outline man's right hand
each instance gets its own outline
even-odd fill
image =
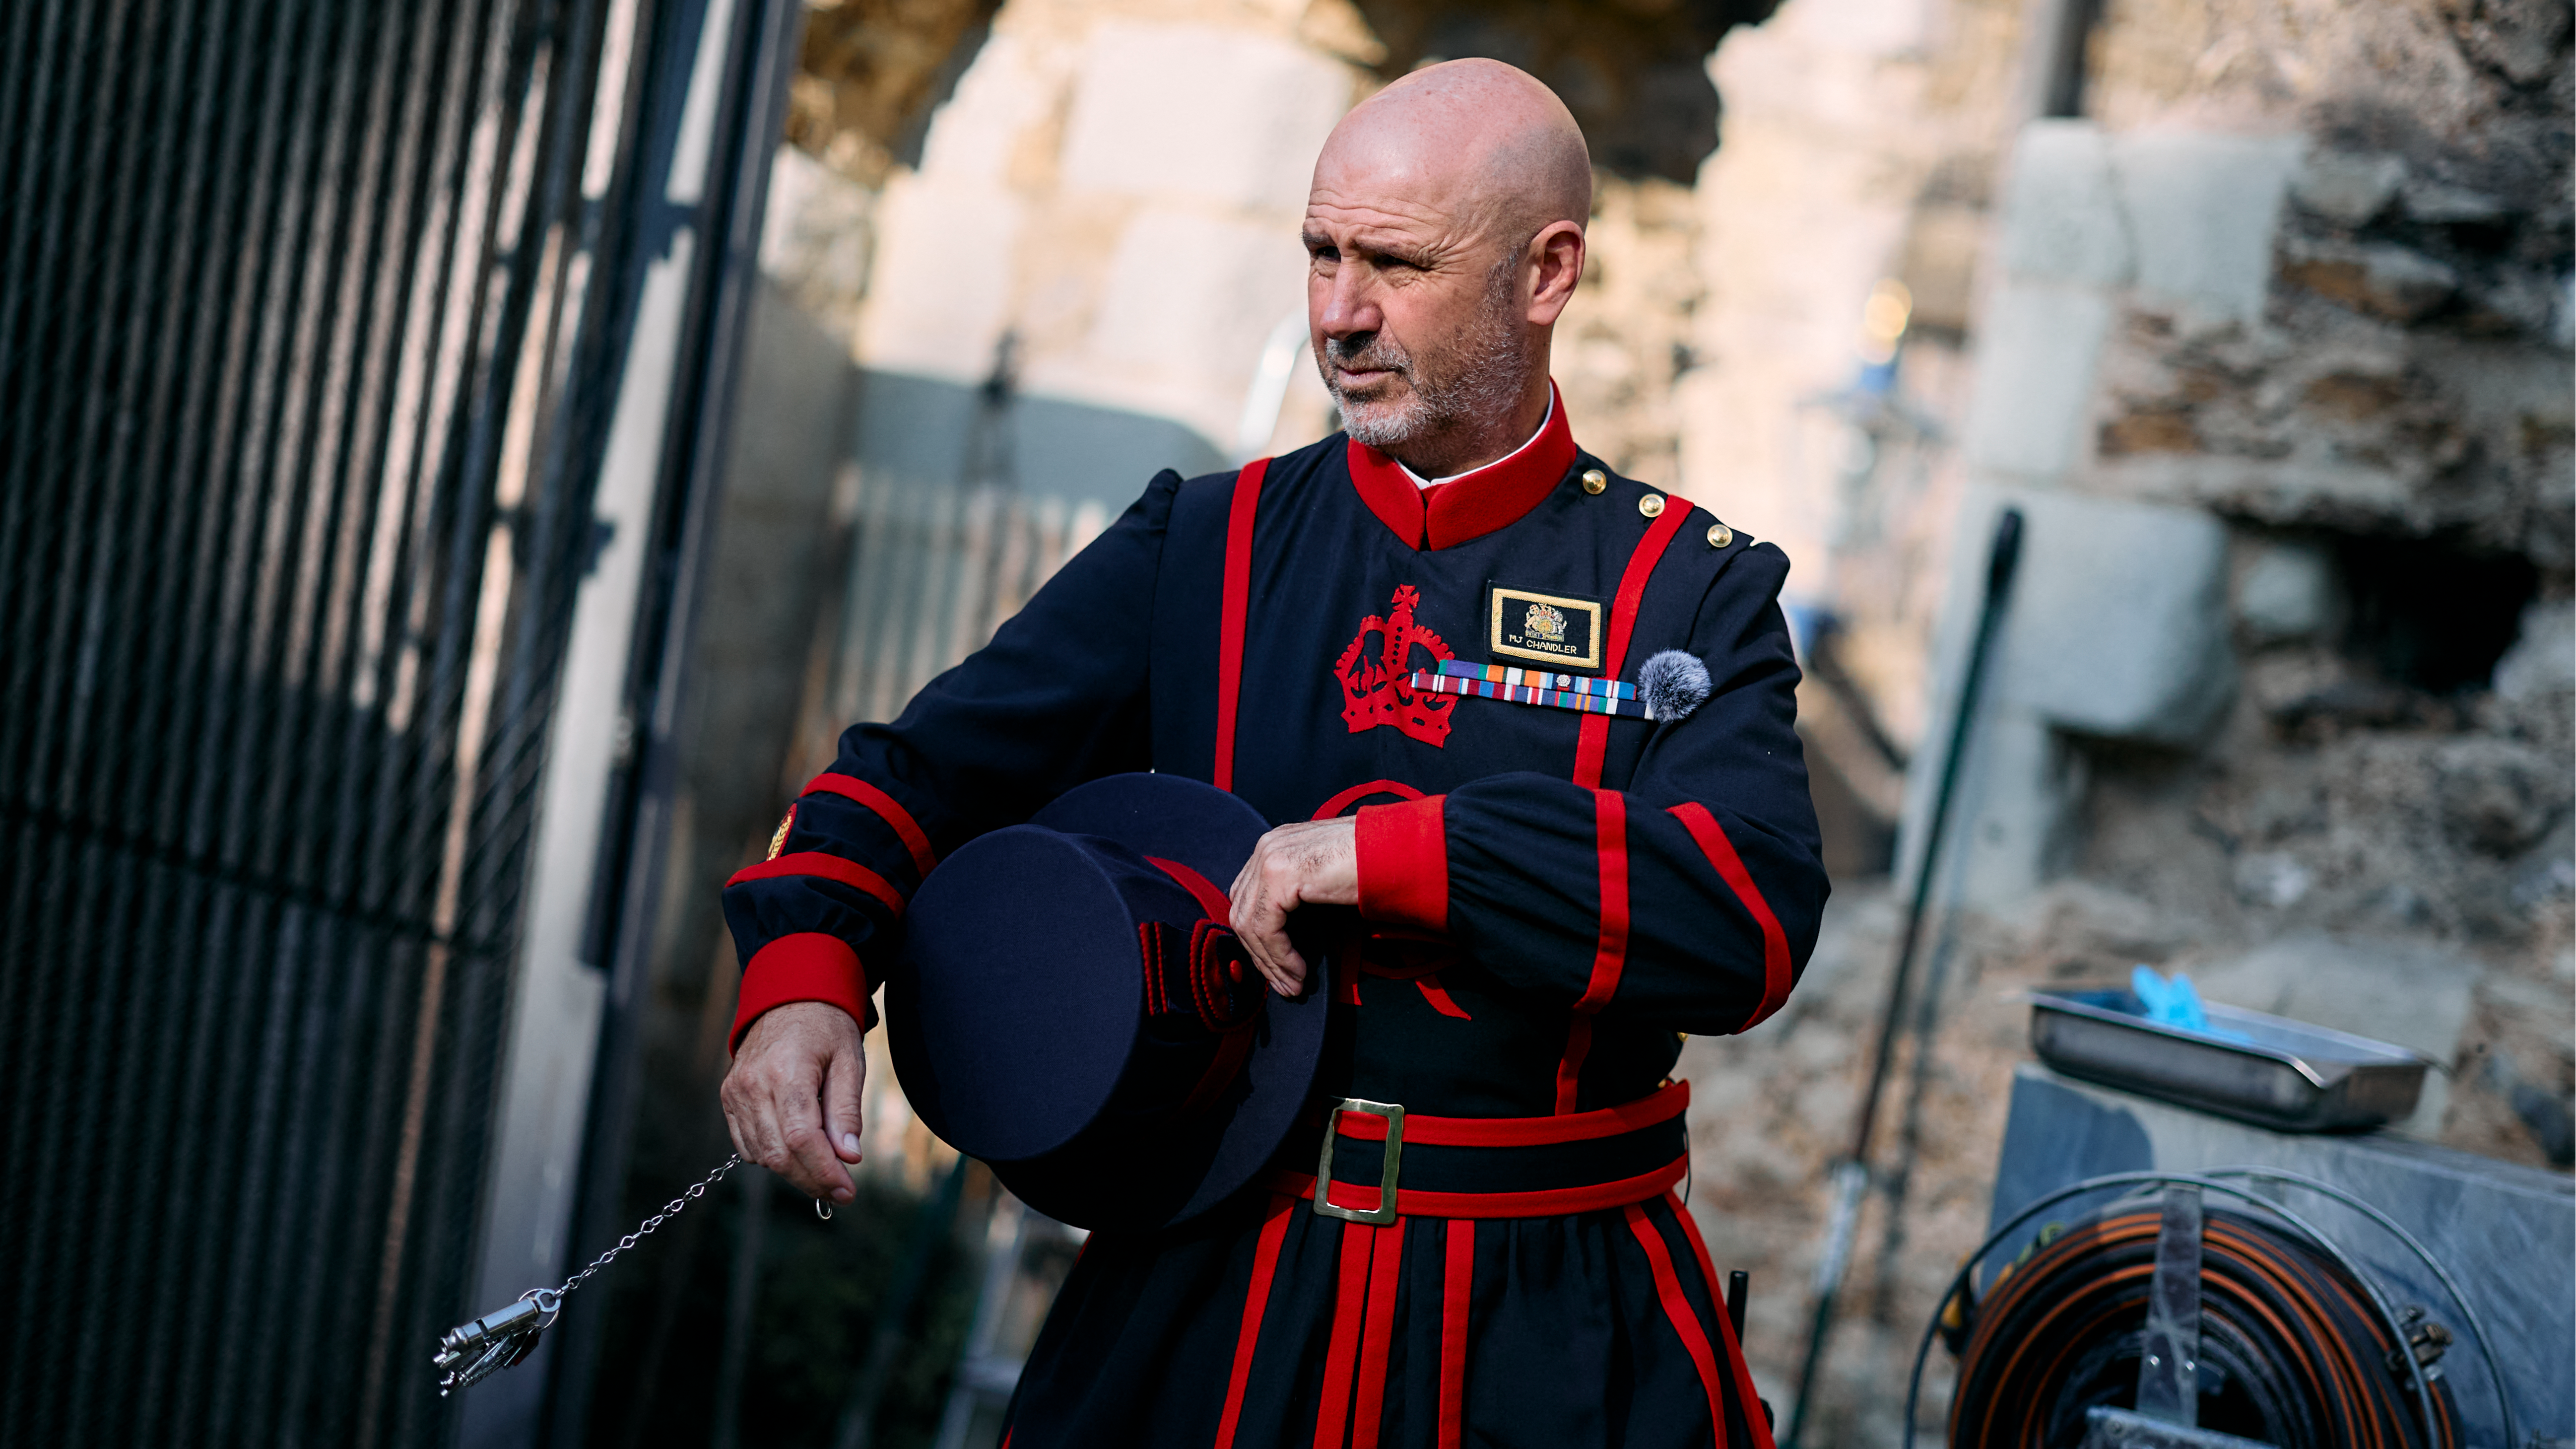
[[[846,1204],[855,1195],[847,1165],[859,1162],[864,1054],[860,1025],[842,1008],[820,1001],[788,1003],[763,1013],[746,1033],[719,1094],[734,1142],[743,1157],[781,1175],[810,1198]]]

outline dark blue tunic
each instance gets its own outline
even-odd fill
[[[1664,1083],[1685,1032],[1731,1034],[1777,1009],[1812,947],[1826,888],[1794,719],[1795,666],[1778,600],[1787,558],[1575,451],[1559,404],[1542,436],[1510,459],[1423,496],[1386,457],[1336,437],[1236,475],[1163,476],[974,656],[929,684],[894,723],[853,726],[832,771],[800,798],[772,857],[727,887],[725,910],[747,964],[737,1028],[783,1001],[820,998],[860,1013],[904,901],[937,857],[1099,775],[1152,769],[1219,782],[1280,823],[1358,811],[1364,940],[1335,954],[1333,1023],[1317,1097],[1374,1099],[1434,1118],[1557,1118],[1638,1103]],[[1295,1193],[1313,1174],[1320,1126],[1283,1148],[1280,1177],[1201,1220],[1158,1236],[1095,1234],[1042,1332],[1015,1405],[1012,1445],[1356,1446],[1769,1444],[1695,1230],[1660,1177],[1596,1211],[1472,1218],[1410,1212],[1384,1227],[1320,1216]],[[1687,719],[1663,723],[1416,689],[1413,674],[1447,659],[1634,679],[1639,661],[1669,648],[1705,661],[1714,691]],[[1230,533],[1242,624],[1238,673],[1226,667]],[[1374,1193],[1373,1166],[1336,1171]]]

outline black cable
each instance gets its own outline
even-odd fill
[[[2447,1382],[2433,1379],[2432,1438],[2412,1405],[2403,1354],[2360,1283],[2333,1259],[2259,1218],[2217,1207],[2208,1212],[2201,1288],[2200,1427],[2294,1449],[2457,1449],[2459,1424]],[[2051,1238],[2001,1275],[1970,1313],[1948,1433],[1953,1446],[2053,1446],[2081,1442],[2088,1408],[2133,1407],[2161,1214],[2153,1207],[2106,1210]]]

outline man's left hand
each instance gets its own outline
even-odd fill
[[[1355,816],[1283,825],[1263,835],[1230,889],[1230,923],[1253,962],[1276,993],[1294,997],[1306,983],[1309,968],[1286,934],[1289,913],[1304,904],[1356,906],[1359,900],[1355,840]]]

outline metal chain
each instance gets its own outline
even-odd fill
[[[701,1197],[742,1161],[738,1153],[731,1155],[706,1177],[688,1188],[658,1211],[645,1219],[634,1232],[628,1234],[553,1290],[536,1289],[523,1296],[535,1299],[541,1311],[552,1315],[565,1296],[627,1249],[631,1248],[685,1208],[690,1201]]]

